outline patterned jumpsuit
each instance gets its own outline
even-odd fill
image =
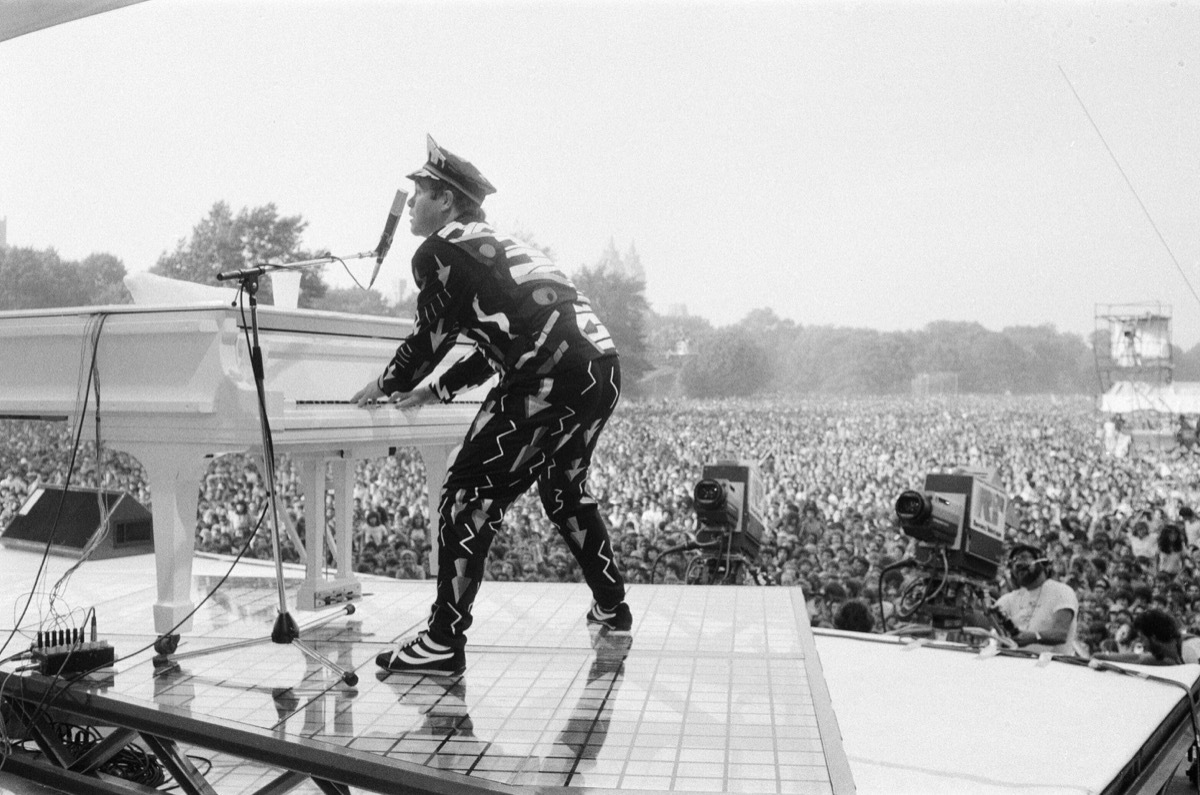
[[[448,369],[429,387],[444,402],[498,372],[500,382],[488,393],[448,471],[439,504],[437,593],[427,629],[431,640],[461,648],[472,621],[471,608],[484,574],[488,551],[508,506],[536,481],[545,511],[578,561],[596,602],[603,608],[615,608],[624,598],[624,584],[611,545],[607,527],[586,487],[590,461],[600,432],[616,405],[621,385],[617,349],[587,300],[544,253],[481,222],[451,222],[425,240],[413,256],[413,273],[419,292],[414,330],[398,349],[378,383],[386,393],[411,391],[451,349],[460,333],[475,344],[474,352]]]

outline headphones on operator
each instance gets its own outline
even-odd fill
[[[1009,552],[1009,560],[1008,567],[1010,575],[1015,578],[1014,567],[1012,557],[1021,552],[1028,552],[1035,556],[1033,560],[1029,562],[1029,566],[1038,566],[1041,572],[1049,576],[1048,564],[1050,562],[1041,549],[1035,545],[1027,543],[1018,543],[1011,548]]]

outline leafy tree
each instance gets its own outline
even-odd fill
[[[301,248],[301,236],[307,224],[300,215],[281,217],[273,203],[251,209],[243,208],[235,217],[226,201],[217,201],[207,215],[194,227],[190,238],[179,240],[174,252],[162,254],[151,272],[162,276],[206,284],[217,284],[217,273],[240,270],[257,263],[283,263],[301,261],[325,256],[328,252],[312,252]],[[319,268],[302,270],[299,306],[311,308],[329,290]],[[269,278],[260,282],[260,300],[273,299]]]
[[[789,334],[797,330],[794,322],[789,319],[781,319],[769,306],[752,310],[737,324],[748,332],[756,336],[765,337],[776,336],[782,334]]]
[[[1019,350],[976,322],[937,321],[927,325],[916,337],[913,367],[913,373],[957,372],[960,391],[968,392],[990,392],[1003,391],[1011,385],[1011,379],[1020,372],[1021,364]]]
[[[131,303],[131,299],[123,283],[125,269],[120,260],[109,254],[93,254],[79,262],[62,260],[54,249],[39,251],[30,248],[0,247],[0,309],[23,309]]]
[[[409,301],[408,312],[390,302],[375,289],[365,290],[355,286],[347,288],[329,288],[321,299],[315,301],[312,308],[328,311],[367,315],[402,317],[410,317],[415,309],[415,302]]]
[[[831,329],[823,327],[805,327],[794,330],[784,342],[770,351],[771,388],[780,392],[792,394],[807,394],[821,392],[831,359],[836,354],[830,350],[830,339]]]
[[[582,266],[571,278],[579,290],[585,295],[612,336],[621,358],[623,390],[628,394],[637,394],[637,382],[652,368],[646,356],[645,319],[650,310],[644,293],[645,281],[630,275],[621,263],[620,255],[616,251],[615,244],[610,240],[609,247],[593,267]],[[518,228],[513,235],[553,260],[557,259],[552,248],[539,244],[532,233]],[[637,258],[636,251],[631,247],[630,256]],[[636,267],[641,267],[639,259]]]
[[[1197,344],[1184,353],[1178,346],[1173,346],[1172,356],[1174,364],[1174,379],[1178,381],[1200,381],[1200,344]]]
[[[1088,392],[1096,385],[1095,357],[1079,335],[1059,333],[1051,323],[1037,326],[1006,327],[1000,334],[1026,352],[1027,368],[1013,379],[1013,391],[1029,393],[1036,392]]]
[[[737,327],[727,327],[718,330],[704,341],[685,365],[681,375],[681,382],[687,395],[696,398],[749,396],[763,388],[770,379],[768,356],[752,335]]]
[[[647,344],[650,356],[657,358],[664,357],[676,352],[679,347],[690,349],[699,344],[714,332],[711,322],[705,318],[694,315],[680,314],[660,315],[652,311],[647,316]]]
[[[640,254],[637,252],[635,244],[631,241],[630,245],[623,259],[623,266],[627,274],[635,279],[639,279],[644,282],[646,279],[645,269],[641,261]]]
[[[593,266],[594,269],[605,269],[618,272],[624,270],[624,264],[621,256],[615,245],[615,240],[610,238],[608,244],[596,262]]]
[[[787,393],[810,394],[886,394],[907,391],[912,377],[912,340],[902,333],[883,333],[874,330],[827,326],[798,328],[783,320],[770,332],[760,332],[765,344],[769,344],[772,378],[770,385],[773,390]]]
[[[511,231],[512,236],[544,254],[553,261],[558,262],[557,256],[552,248],[537,241],[533,233],[520,226],[516,226]]]
[[[581,267],[572,278],[581,292],[586,296],[609,331],[621,357],[622,379],[627,390],[632,387],[635,393],[638,380],[652,368],[647,357],[645,319],[650,309],[645,296],[645,281],[636,278],[608,267],[602,263],[594,267]]]
[[[839,329],[833,349],[838,351],[826,372],[821,387],[822,392],[838,394],[865,394],[876,395],[908,391],[911,375],[911,340],[900,334],[886,334],[867,329]]]
[[[6,309],[39,308],[60,305],[53,296],[54,289],[49,273],[61,264],[57,254],[52,248],[43,253],[30,248],[10,248],[0,249],[0,308]]]

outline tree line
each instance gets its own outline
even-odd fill
[[[936,321],[917,331],[885,332],[862,328],[802,325],[764,308],[752,311],[735,324],[715,328],[706,318],[683,314],[660,314],[651,309],[645,295],[646,272],[633,245],[622,255],[611,242],[594,263],[577,267],[571,275],[608,327],[619,349],[628,396],[730,397],[759,394],[828,395],[882,395],[914,392],[1094,394],[1100,388],[1093,345],[1077,334],[1058,332],[1053,325],[1009,327],[995,332],[971,322]],[[226,202],[216,202],[205,217],[150,269],[154,274],[206,284],[217,284],[216,274],[263,262],[294,262],[328,255],[327,251],[306,249],[301,241],[307,223],[300,215],[282,216],[274,204],[234,212]],[[0,248],[0,310],[130,303],[131,299],[123,284],[126,270],[119,258],[99,252],[79,261],[63,260],[54,249]],[[414,293],[393,302],[374,290],[330,287],[320,268],[303,271],[299,306],[330,311],[410,317],[415,309]],[[1200,347],[1185,352],[1174,348],[1175,380],[1200,380]],[[260,300],[271,302],[270,279],[260,287]]]

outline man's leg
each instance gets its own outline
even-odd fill
[[[595,500],[586,489],[591,458],[603,428],[615,408],[620,392],[619,360],[614,357],[592,361],[587,367],[558,377],[555,387],[564,397],[570,396],[572,422],[558,430],[550,459],[538,478],[539,491],[544,508],[580,565],[596,604],[588,620],[623,630],[629,628],[628,608],[624,606],[625,587],[605,524]]]
[[[623,606],[624,584],[616,565],[605,526],[593,499],[582,489],[596,436],[614,407],[619,393],[619,368],[616,359],[598,361],[563,376],[558,374],[493,390],[476,417],[445,479],[440,505],[437,593],[424,637],[378,659],[381,665],[392,670],[434,670],[420,665],[426,658],[448,669],[461,667],[467,631],[472,623],[472,606],[484,575],[488,552],[507,507],[539,477],[545,475],[541,493],[548,512],[565,536],[570,535],[588,553],[583,556],[572,546],[601,605],[622,607],[624,628],[628,628],[628,609]],[[579,465],[582,471],[568,472]]]
[[[497,456],[496,447],[506,442],[524,446],[531,441],[530,429],[492,420],[487,425],[497,425],[492,431],[481,430],[465,444],[448,472],[439,507],[438,566],[436,599],[432,606],[428,627],[428,635],[437,642],[456,648],[465,646],[465,633],[473,623],[472,606],[484,577],[490,546],[500,528],[506,508],[533,483],[532,473],[506,471],[511,464],[508,455]]]
[[[472,620],[471,609],[484,575],[488,550],[501,524],[505,510],[519,496],[526,492],[550,461],[559,440],[559,430],[569,426],[574,411],[565,396],[572,393],[560,389],[557,376],[510,384],[489,394],[448,471],[440,504],[437,597],[430,613],[428,637],[451,648],[462,648]]]
[[[484,576],[488,552],[509,504],[532,484],[534,476],[528,468],[512,468],[524,450],[538,435],[538,430],[520,410],[521,403],[498,389],[490,393],[473,422],[461,449],[447,472],[439,504],[438,541],[438,569],[435,598],[425,632],[376,658],[379,666],[394,672],[455,674],[465,669],[465,632],[472,624],[472,605]]]

